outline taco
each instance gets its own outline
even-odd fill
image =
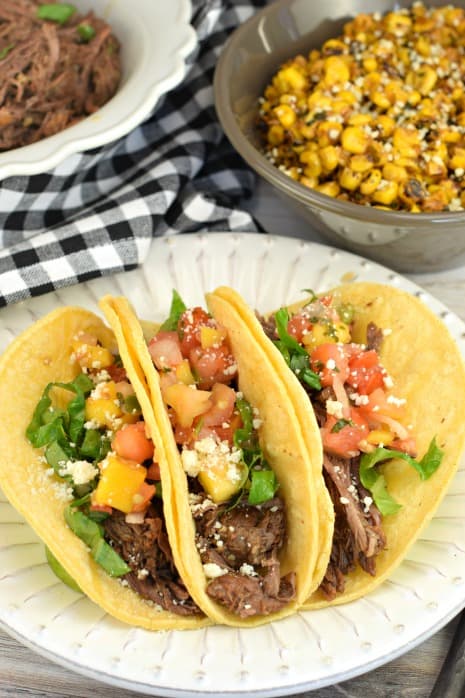
[[[147,344],[141,327],[126,298],[105,297],[100,304],[113,326],[115,314],[129,351],[139,362],[139,370],[144,374],[158,429],[153,435],[157,453],[165,453],[171,484],[170,508],[173,513],[178,567],[194,601],[214,622],[237,626],[257,625],[287,615],[297,609],[318,584],[328,560],[332,513],[329,505],[325,523],[319,521],[320,498],[328,498],[321,472],[321,442],[313,440],[308,449],[304,431],[318,429],[312,411],[304,410],[305,400],[297,381],[292,385],[276,373],[266,351],[251,337],[248,326],[231,306],[214,293],[207,296],[210,313],[198,307],[188,309],[175,291],[169,316]]]
[[[456,470],[465,442],[465,371],[461,354],[445,326],[421,300],[395,288],[373,283],[346,284],[320,297],[311,293],[307,300],[258,319],[248,310],[239,296],[229,288],[219,288],[215,293],[240,312],[252,335],[267,351],[278,373],[283,371],[286,363],[290,380],[299,379],[307,397],[306,410],[313,409],[319,427],[308,435],[324,447],[323,472],[332,503],[320,510],[320,522],[334,510],[335,524],[330,559],[318,589],[302,606],[307,609],[351,601],[371,591],[383,581],[403,559],[408,549],[434,514]]]
[[[0,436],[3,446],[0,458],[0,485],[13,506],[21,513],[47,546],[47,558],[62,568],[61,578],[71,577],[82,592],[113,616],[124,622],[150,629],[195,628],[209,622],[187,592],[176,565],[166,501],[160,497],[164,490],[169,501],[171,479],[167,477],[163,459],[155,457],[151,435],[156,428],[144,385],[144,377],[139,373],[124,345],[118,346],[113,333],[96,315],[78,307],[64,307],[48,314],[19,336],[8,348],[0,359],[0,382],[2,393],[0,412]]]

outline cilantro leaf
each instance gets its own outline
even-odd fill
[[[280,339],[274,343],[280,351],[289,367],[297,377],[301,383],[304,383],[314,390],[321,390],[321,382],[319,376],[310,367],[310,361],[309,356],[305,348],[299,344],[297,340],[288,333],[287,328],[289,318],[289,314],[286,308],[282,308],[275,313],[276,328]]]
[[[173,331],[177,330],[179,319],[183,313],[187,308],[178,292],[174,288],[172,292],[172,297],[170,309],[168,318],[163,322],[160,328],[161,331]]]

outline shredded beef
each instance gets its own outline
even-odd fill
[[[367,350],[374,350],[379,353],[381,348],[384,336],[382,329],[378,327],[374,322],[369,322],[367,326]]]
[[[281,499],[277,497],[259,506],[252,506],[242,502],[232,509],[228,511],[205,500],[207,506],[194,508],[193,512],[197,533],[197,544],[203,563],[215,564],[225,573],[208,582],[207,591],[208,595],[233,613],[243,618],[259,614],[264,615],[278,611],[295,597],[295,575],[291,573],[281,578],[278,553],[284,543],[286,531],[286,523],[284,505]]]
[[[256,316],[262,327],[265,333],[269,339],[274,340],[278,339],[278,337],[275,319],[273,315],[266,319],[265,317],[261,315],[257,311]]]
[[[153,601],[164,609],[179,615],[193,615],[201,613],[189,595],[175,568],[170,546],[162,517],[161,507],[157,503],[150,506],[143,523],[139,524],[128,524],[123,513],[115,511],[104,522],[105,538],[133,570],[124,577],[131,588],[145,599]]]
[[[90,12],[83,16],[76,13],[63,24],[37,18],[37,10],[44,2],[40,0],[0,0],[0,95],[0,150],[6,150],[30,144],[64,129],[96,111],[114,95],[120,82],[121,72],[118,40],[112,35],[110,26]],[[76,28],[80,25],[88,25],[96,34],[86,42],[82,38]]]
[[[385,548],[386,540],[381,524],[381,515],[371,499],[365,499],[369,494],[361,485],[358,475],[359,458],[344,459],[324,454],[324,477],[335,508],[335,526],[330,561],[324,578],[320,586],[321,590],[330,601],[345,588],[345,576],[359,564],[365,571],[374,576],[376,572],[375,559],[379,552]]]
[[[386,544],[385,535],[383,531],[381,514],[373,502],[368,491],[362,486],[359,476],[360,456],[352,459],[337,458],[325,452],[324,459],[324,478],[335,509],[335,523],[330,560],[320,589],[328,600],[334,599],[337,594],[343,592],[345,587],[345,576],[359,564],[370,575],[376,575],[376,557]],[[326,405],[327,400],[336,400],[333,388],[328,386],[317,392],[307,385],[302,383],[311,401],[318,424],[323,427],[328,417]],[[370,322],[367,327],[366,349],[379,352],[383,339],[383,332],[374,322]],[[271,339],[276,339],[276,326],[274,318],[267,320],[257,315],[267,336]],[[325,309],[318,300],[305,307],[309,316],[317,318],[325,315]]]
[[[272,595],[268,594],[264,587],[267,577],[252,577],[243,575],[237,572],[229,572],[211,581],[207,588],[209,596],[241,618],[257,615],[267,615],[278,611],[290,602],[295,597],[295,574],[291,573],[280,579],[278,592]]]

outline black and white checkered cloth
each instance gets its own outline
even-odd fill
[[[193,0],[192,22],[199,39],[198,46],[188,60],[188,71],[181,85],[166,96],[150,118],[122,139],[98,149],[71,156],[50,172],[29,177],[11,177],[0,182],[0,306],[99,276],[133,268],[144,260],[152,237],[208,230],[254,231],[258,228],[251,216],[240,208],[240,199],[251,194],[254,177],[228,143],[217,120],[213,104],[213,73],[219,54],[230,32],[266,3],[262,0]]]

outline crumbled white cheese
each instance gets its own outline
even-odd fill
[[[370,402],[369,401],[368,395],[361,395],[355,392],[350,394],[349,395],[350,399],[358,406],[362,405],[366,405]]]
[[[94,479],[98,473],[98,469],[91,463],[87,461],[73,461],[69,460],[60,465],[59,475],[62,477],[71,476],[75,485],[81,485],[86,484]]]
[[[336,363],[334,359],[331,358],[327,360],[326,364],[326,368],[333,370],[336,368]]]
[[[389,375],[385,375],[383,378],[384,386],[385,384],[386,388],[392,388],[394,384],[392,379]]]
[[[215,563],[207,563],[203,565],[204,572],[207,578],[213,579],[227,574],[228,570],[222,568]]]
[[[185,472],[192,477],[196,477],[201,472],[206,472],[213,480],[217,473],[222,471],[226,471],[226,478],[231,482],[238,482],[242,477],[242,472],[239,466],[242,455],[241,450],[234,447],[231,448],[226,441],[219,442],[214,438],[210,436],[195,442],[193,449],[184,448],[181,454],[181,459]]]
[[[328,399],[326,402],[326,409],[329,415],[333,416],[337,419],[343,419],[343,404],[336,400]]]
[[[365,496],[363,500],[364,508],[364,512],[367,513],[369,512],[370,507],[373,502],[373,499],[369,496]]]
[[[258,576],[253,566],[247,563],[243,563],[239,569],[240,574],[241,574],[245,576],[253,577]]]
[[[343,504],[349,504],[349,501],[351,501],[347,498],[342,496],[341,498],[340,496],[340,502]]]
[[[398,398],[393,395],[389,395],[387,398],[387,402],[396,406],[402,406],[406,404],[406,399],[402,398]]]

